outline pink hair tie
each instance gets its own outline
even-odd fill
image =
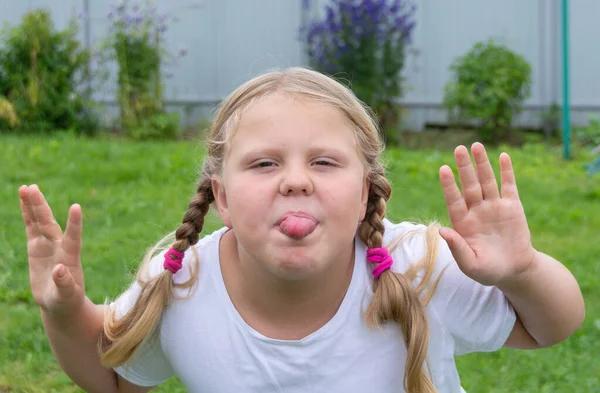
[[[166,253],[164,257],[164,263],[163,265],[165,269],[170,271],[174,274],[182,268],[182,261],[185,254],[174,249],[175,248],[170,248]]]
[[[371,248],[367,250],[367,261],[378,264],[372,271],[373,277],[377,278],[386,270],[388,270],[393,264],[393,260],[388,251],[384,246],[380,248]]]

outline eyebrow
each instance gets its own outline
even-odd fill
[[[307,151],[309,155],[321,155],[337,157],[344,157],[348,155],[348,152],[343,150],[336,147],[325,147],[316,146],[310,147]],[[290,148],[285,148],[268,146],[264,146],[256,145],[258,146],[248,148],[242,153],[242,157],[246,157],[249,155],[279,155],[281,151]]]

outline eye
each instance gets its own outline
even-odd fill
[[[254,168],[266,168],[270,167],[275,166],[275,163],[271,161],[262,161],[253,165]]]
[[[319,161],[315,161],[314,164],[320,166],[335,166],[335,164],[333,162],[325,160],[317,160]]]

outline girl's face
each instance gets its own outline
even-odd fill
[[[222,176],[213,176],[213,189],[218,210],[226,226],[232,228],[238,243],[240,258],[250,260],[282,279],[293,280],[306,279],[328,269],[333,263],[348,263],[339,259],[351,255],[358,223],[364,218],[368,193],[366,178],[353,130],[341,111],[305,99],[273,94],[256,102],[243,115],[234,136],[227,148]]]

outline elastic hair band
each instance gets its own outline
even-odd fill
[[[384,246],[380,248],[373,248],[367,249],[367,261],[378,264],[372,271],[373,277],[377,278],[386,270],[388,270],[393,264],[393,260],[388,251]]]
[[[164,263],[163,265],[165,269],[170,271],[174,274],[182,268],[182,261],[185,254],[174,249],[175,248],[170,248],[165,254],[164,259]]]

